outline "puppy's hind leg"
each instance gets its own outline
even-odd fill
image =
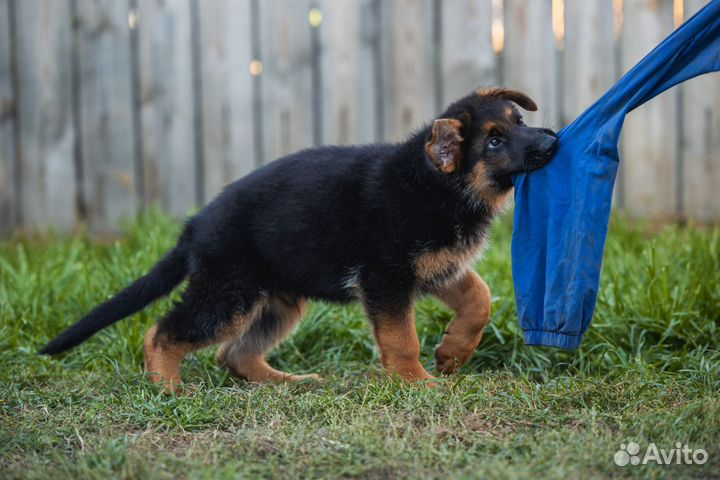
[[[144,349],[146,368],[150,378],[154,383],[161,384],[166,393],[177,392],[182,380],[180,372],[180,363],[187,354],[199,348],[239,335],[249,328],[265,307],[266,298],[258,292],[253,293],[232,287],[233,283],[210,282],[191,279],[191,283],[183,296],[183,301],[156,325],[150,328],[145,337]]]
[[[188,315],[187,307],[180,303],[160,322],[152,326],[145,334],[144,343],[144,350],[145,366],[150,379],[153,383],[160,384],[166,393],[172,393],[178,391],[178,387],[182,382],[180,364],[187,354],[200,346],[192,342],[175,341],[168,330],[167,325],[171,324]]]
[[[275,369],[268,364],[265,358],[266,354],[289,334],[306,310],[306,300],[301,298],[296,299],[283,296],[274,295],[269,298],[268,307],[254,322],[246,332],[235,339],[231,340],[221,347],[217,356],[219,364],[226,366],[232,375],[249,381],[262,383],[269,382],[295,382],[307,379],[320,380],[320,376],[315,374],[300,375],[286,373]]]

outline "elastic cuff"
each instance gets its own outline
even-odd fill
[[[578,348],[582,340],[582,334],[574,335],[567,335],[559,332],[540,330],[524,330],[524,340],[527,346],[546,346],[572,350],[574,350]]]

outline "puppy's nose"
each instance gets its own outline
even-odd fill
[[[539,140],[537,145],[539,150],[544,152],[548,152],[552,150],[555,146],[557,142],[557,134],[553,131],[549,129],[542,128],[539,129],[541,138]]]

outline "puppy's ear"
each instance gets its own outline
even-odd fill
[[[524,109],[530,111],[537,111],[538,108],[536,103],[526,94],[517,90],[509,89],[501,87],[492,87],[488,88],[480,88],[475,92],[482,97],[493,97],[506,99],[515,103]]]
[[[434,121],[431,135],[425,146],[425,151],[435,166],[443,173],[450,173],[459,169],[462,159],[462,145],[463,139],[460,134],[463,126],[463,121],[453,118],[442,118]]]

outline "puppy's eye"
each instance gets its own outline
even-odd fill
[[[518,116],[517,120],[517,124],[520,125],[524,125],[523,117],[522,116]]]
[[[488,144],[490,148],[495,148],[499,147],[502,143],[503,139],[499,136],[492,136],[489,140]]]

